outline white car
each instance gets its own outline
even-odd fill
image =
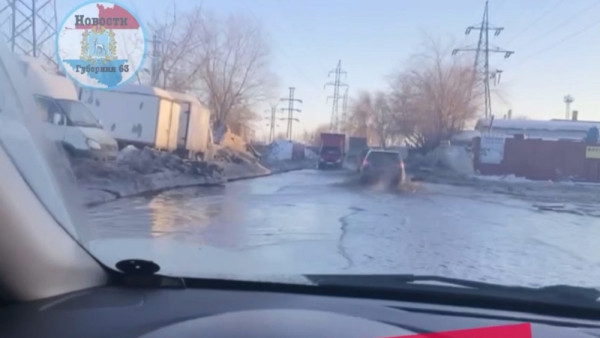
[[[26,81],[31,84],[36,104],[36,114],[44,123],[44,134],[51,140],[60,143],[70,155],[90,157],[97,159],[114,159],[118,153],[118,145],[116,140],[104,129],[100,122],[83,103],[78,100],[77,91],[74,85],[67,77],[50,73],[43,68],[36,59],[21,57],[22,67]]]

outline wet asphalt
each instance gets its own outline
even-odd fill
[[[562,284],[585,286],[600,286],[600,220],[595,217],[540,210],[528,202],[474,188],[417,182],[405,182],[395,189],[379,186],[362,186],[351,171],[303,170],[256,179],[234,182],[222,187],[198,187],[167,191],[154,196],[128,198],[90,208],[90,247],[93,254],[110,264],[125,258],[151,258],[158,261],[166,274],[240,273],[291,274],[320,273],[408,273],[449,276],[496,283],[535,286]]]

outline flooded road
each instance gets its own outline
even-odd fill
[[[168,191],[155,196],[124,199],[89,209],[91,220],[92,239],[89,246],[94,254],[109,265],[126,258],[142,258],[155,260],[161,267],[162,274],[201,276],[208,274],[392,273],[432,274],[499,283],[538,286],[552,284],[568,284],[598,287],[600,279],[600,220],[594,217],[539,210],[527,202],[501,195],[453,186],[411,183],[396,191],[360,187],[348,172],[306,170],[251,180],[234,182],[223,187],[193,188]]]

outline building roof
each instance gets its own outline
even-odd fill
[[[176,92],[172,91],[168,91],[174,98],[180,101],[183,101],[192,103],[197,104],[201,106],[205,106],[198,100],[198,98],[193,95],[185,93]]]
[[[157,87],[145,86],[141,85],[125,84],[113,90],[126,93],[132,93],[144,95],[148,95],[157,96],[172,100],[175,100],[175,98],[170,91],[165,90]]]
[[[525,120],[503,119],[495,119],[492,126],[492,130],[503,129],[514,129],[526,131],[529,130],[552,131],[576,131],[587,132],[590,128],[595,127],[600,128],[600,121],[582,121],[560,120]],[[489,128],[491,120],[480,119],[477,124],[476,129],[485,129]]]

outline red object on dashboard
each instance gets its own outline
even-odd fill
[[[385,337],[388,338],[504,338],[508,337],[513,338],[532,338],[531,328],[531,324],[525,323],[521,324],[499,326],[482,328],[469,329],[450,331],[410,335],[406,335],[393,337]]]

